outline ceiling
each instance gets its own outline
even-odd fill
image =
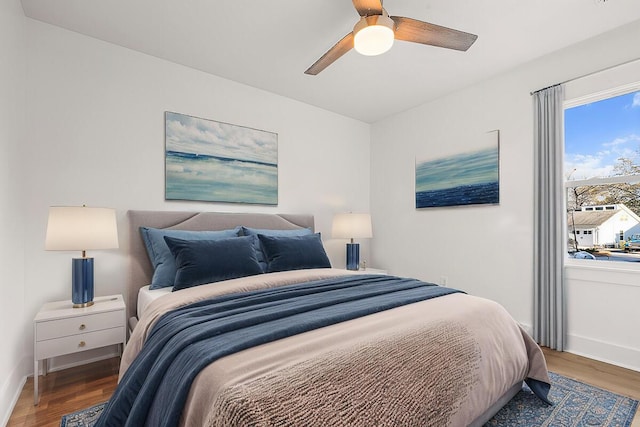
[[[352,50],[317,76],[304,75],[304,71],[341,38],[352,30],[359,17],[350,0],[21,0],[26,16],[86,35],[297,100],[356,119],[371,123],[475,83],[541,56],[623,25],[640,19],[640,0],[541,0],[529,1],[507,0],[387,0],[384,4],[390,15],[405,16],[477,34],[479,40],[466,52],[462,52],[405,42],[397,41],[389,52],[376,57],[364,57]]]

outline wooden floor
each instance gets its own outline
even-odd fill
[[[116,387],[119,358],[111,359],[53,373],[41,378],[40,406],[33,406],[33,379],[29,378],[26,383],[7,426],[11,427],[22,426],[59,426],[61,416],[107,400]],[[567,353],[561,353],[543,348],[550,371],[605,389],[640,400],[640,373]],[[631,427],[640,427],[640,413],[637,413]]]
[[[544,347],[543,349],[549,370],[567,377],[622,395],[630,397],[636,400],[640,400],[640,372],[619,367],[579,356],[565,352],[557,352]],[[637,411],[633,421],[630,427],[640,427],[640,411]]]
[[[46,376],[40,376],[39,388],[40,398],[39,405],[34,407],[33,394],[33,377],[28,378],[14,409],[7,426],[54,426],[59,427],[62,415],[77,411],[101,402],[108,400],[113,393],[117,383],[120,358],[116,357],[102,361],[51,373]]]

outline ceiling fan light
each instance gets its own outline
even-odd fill
[[[386,15],[377,15],[373,16],[363,17],[354,27],[354,47],[357,52],[363,55],[372,56],[379,55],[386,52],[392,47],[394,40],[394,21]]]

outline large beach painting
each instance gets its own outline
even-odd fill
[[[165,112],[165,199],[170,200],[184,200],[277,205],[278,197],[277,134],[270,132],[169,112]]]
[[[478,141],[477,148],[473,150],[439,158],[422,160],[416,159],[416,179],[415,186],[416,208],[487,204],[499,204],[499,130],[485,133]]]

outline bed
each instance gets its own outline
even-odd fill
[[[262,230],[308,230],[313,235],[314,221],[311,215],[251,214],[130,211],[127,216],[129,222],[130,272],[126,298],[132,333],[122,358],[119,386],[97,425],[169,425],[214,426],[246,425],[259,426],[335,425],[482,426],[527,383],[544,400],[550,384],[542,351],[500,305],[488,300],[407,279],[323,267],[287,270],[251,275],[186,288],[175,292],[139,292],[156,278],[139,227],[175,230],[213,231],[232,230],[242,226]],[[224,332],[204,332],[210,316],[220,316],[221,309],[233,310],[233,323],[251,321],[251,328],[262,329],[260,341],[243,330],[227,339],[227,326],[220,326]],[[183,348],[194,347],[193,335],[207,335],[214,347],[199,348],[191,357],[183,356],[172,331],[190,331]],[[282,294],[295,295],[287,304],[313,307],[313,316],[296,311],[288,317],[281,313],[291,309],[280,300]],[[254,321],[254,306],[245,306],[250,300],[268,301],[266,320]],[[261,238],[262,249],[275,242],[289,244],[290,238]],[[348,295],[335,304],[338,286],[341,299],[346,289],[368,293],[364,297]],[[320,304],[326,300],[329,313],[319,321]],[[335,312],[334,307],[352,304],[348,314]],[[350,315],[361,308],[365,315]],[[138,295],[147,302],[139,306]],[[238,347],[244,340],[252,345]],[[149,380],[153,371],[162,372]],[[184,243],[168,239],[167,244]],[[395,301],[401,297],[407,299],[401,304]],[[188,328],[179,322],[192,322]],[[225,345],[239,350],[227,351]]]

